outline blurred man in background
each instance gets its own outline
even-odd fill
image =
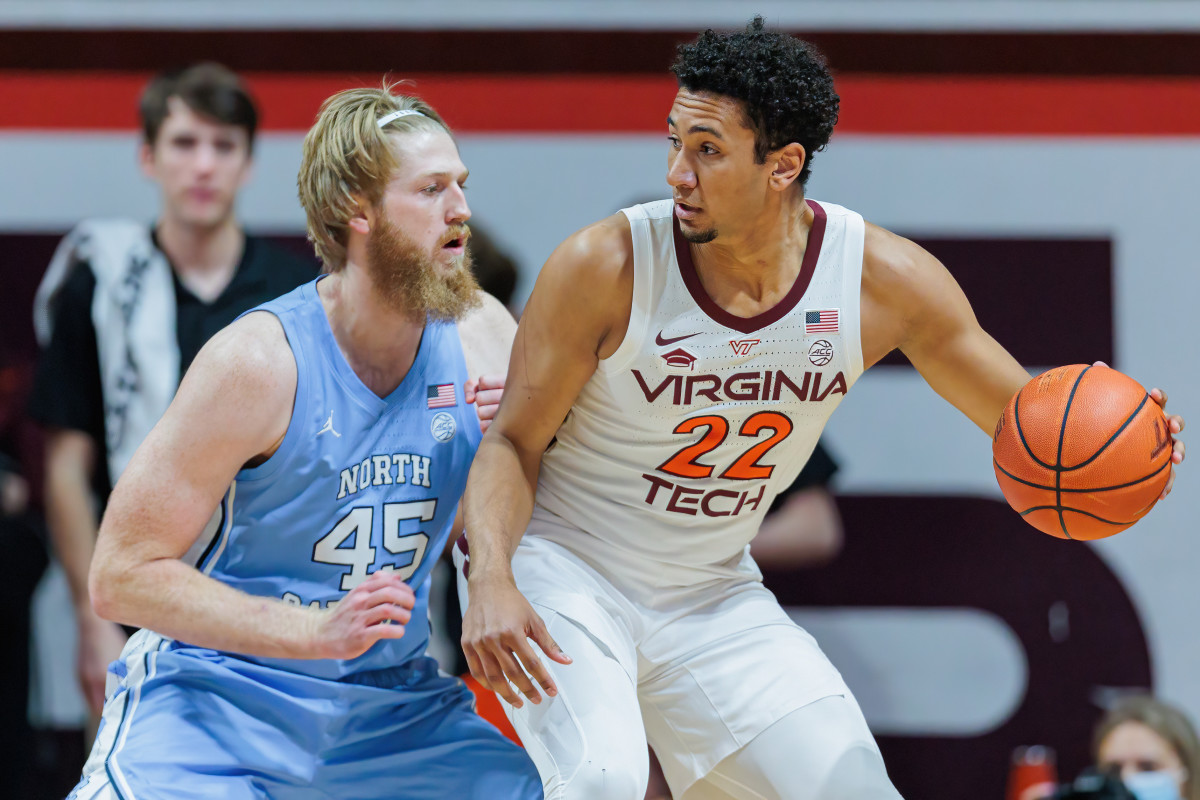
[[[245,233],[235,214],[235,200],[250,176],[258,110],[241,79],[223,66],[207,63],[157,75],[145,88],[140,104],[143,139],[138,155],[141,171],[161,188],[161,211],[154,223],[123,219],[94,219],[81,222],[60,244],[41,284],[35,305],[35,324],[43,350],[31,399],[31,415],[47,428],[45,495],[51,541],[69,587],[78,630],[77,674],[87,707],[95,717],[103,704],[106,668],[120,654],[128,632],[94,614],[87,593],[87,576],[101,514],[109,492],[137,446],[164,413],[183,374],[203,344],[239,314],[314,277],[315,264]]]

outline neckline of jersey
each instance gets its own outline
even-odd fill
[[[694,300],[704,313],[717,323],[745,334],[753,333],[781,319],[794,309],[805,293],[812,279],[820,253],[826,228],[827,216],[823,208],[815,200],[805,199],[814,214],[814,221],[809,233],[800,271],[790,290],[779,303],[754,317],[739,317],[723,309],[708,295],[701,282],[693,262],[688,241],[683,237],[677,217],[672,214],[672,222],[677,265],[683,282]]]
[[[356,401],[373,413],[379,413],[388,408],[393,408],[406,402],[416,391],[420,380],[413,376],[424,373],[429,351],[433,346],[432,323],[427,319],[418,344],[418,348],[412,364],[396,388],[386,396],[381,397],[365,385],[347,361],[338,344],[316,286],[325,275],[309,284],[316,309],[324,323],[322,329],[326,345],[326,355],[331,362],[337,379]]]

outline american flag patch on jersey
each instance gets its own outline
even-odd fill
[[[839,328],[839,309],[826,309],[822,310],[805,310],[805,334],[827,332],[837,332]]]
[[[451,407],[456,405],[456,397],[454,384],[431,385],[427,386],[427,408]]]

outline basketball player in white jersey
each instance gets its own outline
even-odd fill
[[[800,40],[763,30],[758,18],[742,33],[705,35],[681,48],[674,70],[680,86],[668,116],[668,179],[674,199],[626,209],[573,235],[550,256],[521,320],[501,408],[472,466],[466,497],[467,547],[458,554],[468,601],[462,642],[474,676],[510,703],[514,725],[539,769],[547,798],[641,799],[647,779],[646,739],[656,750],[675,798],[881,799],[898,797],[855,699],[810,636],[791,622],[765,587],[746,549],[773,497],[797,475],[831,413],[865,368],[899,347],[933,388],[990,435],[1009,398],[1030,378],[1023,368],[979,326],[963,294],[944,267],[921,248],[836,205],[804,197],[811,156],[829,141],[839,104],[822,57]]]

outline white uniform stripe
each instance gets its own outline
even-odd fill
[[[120,722],[116,743],[108,757],[106,767],[110,779],[114,784],[120,796],[127,800],[137,800],[129,786],[117,760],[127,738],[135,717],[145,682],[153,678],[156,672],[158,652],[170,644],[171,640],[150,631],[145,631],[146,637],[136,655],[125,658],[128,672],[125,680],[128,698],[125,704],[127,709]]]
[[[144,682],[155,674],[157,654],[174,641],[144,628],[131,637],[121,656],[127,670],[125,676],[118,680],[110,671],[107,701],[104,708],[101,728],[82,772],[85,779],[72,800],[91,800],[113,798],[135,799],[117,765],[115,759],[125,742],[136,711]]]
[[[209,575],[220,558],[228,542],[234,519],[234,506],[237,483],[235,480],[230,486],[223,500],[222,508],[223,512],[223,523],[219,532],[219,540],[213,553],[207,559],[203,565],[203,574]]]

